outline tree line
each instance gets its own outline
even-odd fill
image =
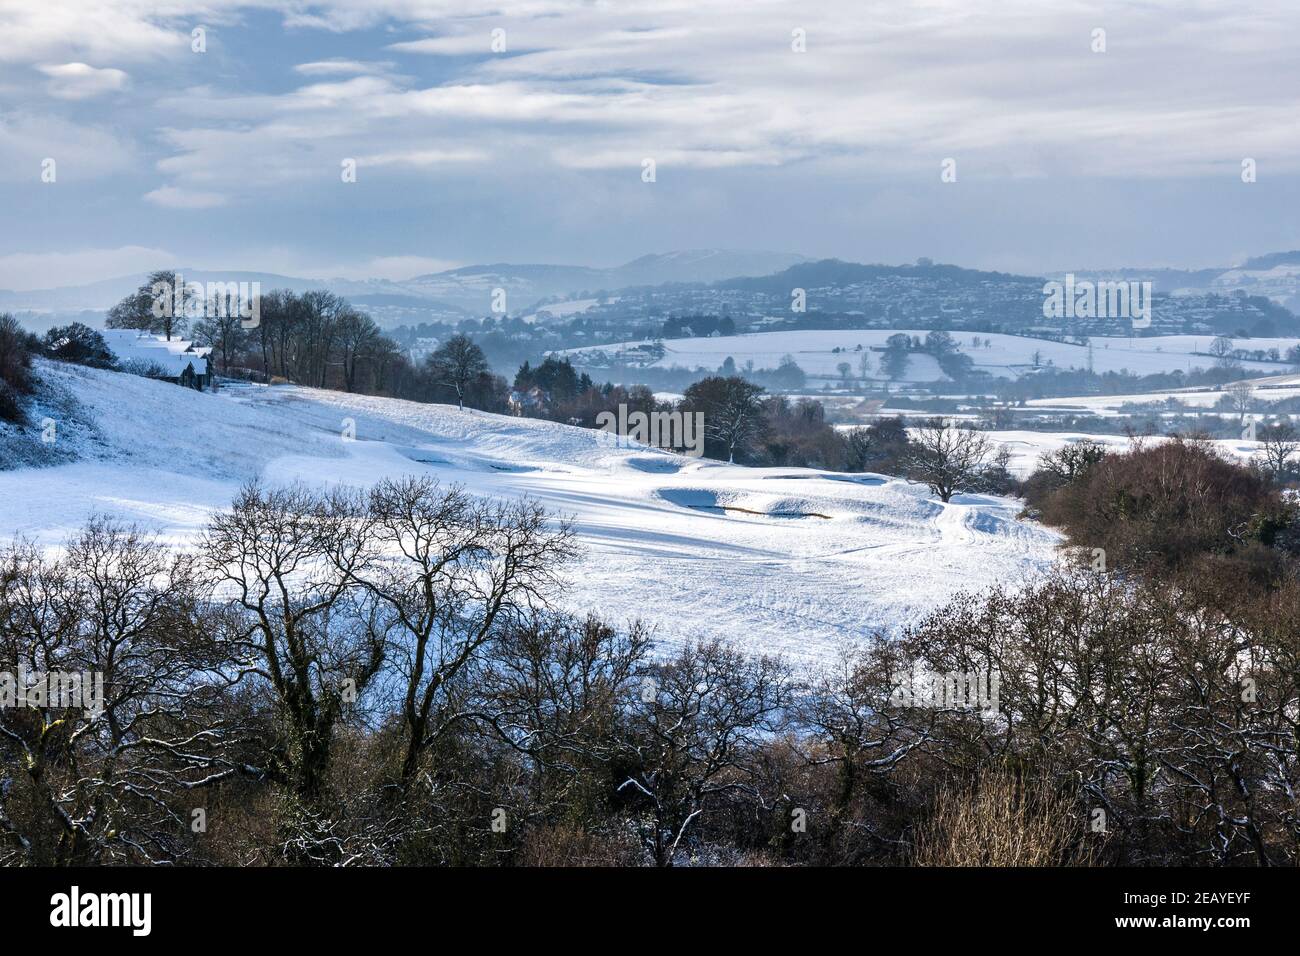
[[[211,349],[210,359],[219,375],[269,382],[286,382],[322,388],[427,401],[464,401],[469,395],[481,406],[499,412],[505,410],[505,381],[491,374],[480,350],[467,365],[463,355],[454,376],[447,375],[447,362],[454,350],[470,340],[456,335],[440,348],[438,355],[418,364],[368,316],[338,295],[319,289],[299,293],[278,288],[258,297],[256,321],[242,312],[233,290],[204,303],[191,291],[180,291],[167,302],[160,301],[158,289],[182,289],[175,273],[164,269],[151,274],[142,286],[111,309],[105,321],[108,328],[135,328],[169,337],[189,335],[197,345]]]

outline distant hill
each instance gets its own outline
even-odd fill
[[[279,288],[300,292],[325,289],[347,297],[356,304],[375,306],[380,324],[395,324],[421,318],[438,318],[489,314],[494,288],[506,289],[508,310],[516,313],[544,298],[567,297],[583,291],[608,290],[669,282],[710,282],[741,275],[764,275],[803,261],[801,256],[783,253],[718,250],[690,250],[643,256],[621,266],[601,269],[582,266],[501,263],[467,266],[401,281],[304,278],[264,272],[177,269],[189,281],[260,282],[264,292]],[[53,317],[105,311],[140,285],[147,276],[141,273],[75,286],[25,291],[0,290],[0,311],[41,315]],[[385,323],[384,308],[401,317]]]
[[[1300,250],[1274,253],[1249,259],[1239,267],[1241,270],[1258,271],[1270,270],[1278,266],[1300,266]]]
[[[1016,276],[1009,274],[968,269],[953,265],[936,264],[925,262],[907,265],[860,264],[834,259],[801,262],[775,274],[754,278],[732,278],[718,284],[722,287],[767,292],[774,294],[788,294],[793,287],[814,288],[837,286],[847,286],[888,276],[975,283],[990,279],[1014,282],[1018,280],[1035,287],[1040,287],[1044,279],[1033,276]]]
[[[485,314],[490,307],[492,291],[497,288],[506,289],[508,310],[512,312],[548,298],[580,296],[584,293],[613,292],[623,288],[671,283],[708,283],[740,276],[764,276],[806,260],[795,254],[722,250],[689,250],[644,256],[618,267],[600,268],[560,265],[499,263],[464,267],[416,277],[399,285],[456,305],[476,314]]]
[[[945,295],[955,290],[986,295],[986,309],[996,309],[1000,302],[1035,299],[1044,277],[972,269],[925,260],[903,265],[866,264],[834,259],[811,260],[793,253],[704,249],[646,255],[615,267],[601,268],[561,264],[495,263],[466,266],[398,281],[383,279],[306,278],[265,272],[222,272],[192,269],[178,269],[190,281],[260,282],[264,292],[283,287],[298,292],[327,289],[370,311],[382,328],[487,316],[494,308],[494,290],[505,289],[507,313],[521,315],[553,303],[668,287],[788,297],[792,288],[832,290],[873,285],[892,294],[896,280],[919,295]],[[1077,278],[1149,280],[1158,294],[1246,292],[1300,313],[1300,250],[1257,256],[1236,267],[1189,270],[1129,268],[1103,270],[1075,269]],[[0,289],[0,311],[21,314],[26,324],[39,328],[74,319],[91,322],[145,280],[139,273],[82,285],[19,292]],[[688,309],[710,308],[707,295],[694,302],[687,295],[681,306]]]

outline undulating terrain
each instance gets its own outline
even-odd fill
[[[555,512],[572,518],[584,552],[565,603],[574,610],[597,609],[610,620],[648,620],[664,645],[715,636],[803,661],[829,655],[840,642],[862,640],[877,630],[894,631],[960,590],[1022,579],[1052,562],[1058,536],[1017,516],[1019,501],[967,494],[944,506],[920,486],[882,475],[830,473],[798,468],[750,468],[684,457],[641,446],[620,447],[605,433],[530,419],[293,386],[239,386],[205,394],[131,375],[42,362],[46,401],[33,415],[56,420],[54,449],[70,461],[0,470],[0,535],[24,534],[54,548],[92,513],[111,513],[156,529],[181,547],[192,541],[213,509],[224,507],[242,482],[366,485],[384,476],[424,472],[482,495],[537,498]]]

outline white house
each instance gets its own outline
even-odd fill
[[[209,360],[210,348],[198,347],[191,342],[174,338],[169,341],[151,333],[132,329],[107,329],[100,332],[120,368],[200,390],[207,388],[211,383]]]

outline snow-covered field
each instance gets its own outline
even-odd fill
[[[1193,388],[1134,394],[1073,396],[1029,400],[1026,404],[1033,408],[1048,411],[1072,411],[1112,417],[1124,413],[1124,405],[1146,405],[1174,400],[1191,410],[1210,410],[1229,394],[1228,388],[1240,383],[1252,387],[1254,397],[1260,404],[1300,396],[1300,375],[1276,375],[1266,377],[1248,379],[1243,382],[1217,388]]]
[[[54,388],[75,394],[81,411],[59,425],[59,440],[75,448],[82,460],[53,467],[0,471],[0,536],[21,533],[53,547],[94,512],[116,514],[157,529],[180,547],[190,543],[211,512],[228,504],[239,484],[257,476],[268,482],[365,485],[383,476],[422,472],[490,496],[532,495],[552,510],[572,516],[585,555],[571,573],[572,589],[563,602],[574,611],[592,609],[619,622],[639,617],[653,624],[664,645],[717,635],[751,649],[784,652],[793,659],[815,659],[878,630],[895,631],[961,590],[1020,580],[1053,561],[1057,535],[1016,518],[1019,502],[971,494],[944,506],[916,485],[878,475],[846,475],[791,468],[753,469],[681,457],[645,447],[618,448],[602,433],[539,421],[460,411],[449,407],[293,387],[240,387],[213,396],[129,375],[42,363],[39,371]]]
[[[1121,453],[1128,450],[1131,443],[1126,436],[1069,432],[1041,432],[1026,430],[991,430],[984,434],[1010,453],[1009,470],[1019,477],[1026,477],[1036,469],[1040,455],[1054,452],[1067,445],[1085,440],[1096,442],[1115,452]],[[1223,456],[1245,463],[1259,453],[1260,444],[1254,441],[1222,439],[1211,442]],[[1141,439],[1148,442],[1158,442],[1168,440],[1159,435]]]
[[[531,324],[543,319],[567,319],[586,311],[598,304],[602,300],[592,298],[563,301],[537,307],[535,311],[522,316],[522,321]],[[617,302],[619,297],[613,297],[605,301]]]
[[[852,377],[859,378],[858,359],[864,350],[870,355],[869,377],[880,381],[888,377],[880,371],[879,353],[868,350],[883,347],[889,336],[902,333],[924,339],[927,330],[885,330],[781,331],[711,338],[663,339],[665,355],[652,366],[717,369],[730,356],[739,367],[752,360],[755,368],[775,368],[785,354],[790,354],[809,376],[838,378],[838,364],[849,362]],[[1177,335],[1145,337],[1092,337],[1091,366],[1098,373],[1126,370],[1139,375],[1214,366],[1216,359],[1208,352],[1214,336]],[[972,357],[976,367],[999,377],[1016,378],[1032,369],[1036,353],[1039,362],[1063,369],[1089,367],[1089,347],[1005,334],[950,332],[959,349]],[[905,382],[939,382],[946,378],[930,356],[912,354]],[[565,354],[598,362],[595,352],[616,360],[622,351],[647,344],[641,341],[568,350]],[[1281,354],[1299,342],[1296,338],[1238,339],[1237,347],[1251,350],[1277,348]],[[1286,363],[1244,361],[1243,366],[1263,374],[1291,369]]]

